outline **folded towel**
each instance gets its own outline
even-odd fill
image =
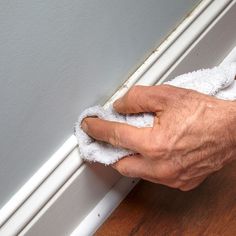
[[[115,147],[107,143],[95,140],[87,135],[81,128],[81,122],[85,117],[96,116],[105,120],[127,123],[134,126],[141,127],[149,127],[153,125],[154,116],[148,113],[133,115],[122,115],[117,113],[111,106],[106,109],[100,106],[96,106],[87,109],[81,114],[75,127],[75,132],[78,142],[80,153],[83,159],[90,161],[99,162],[107,165],[112,164],[125,156],[134,154],[135,153],[131,150]],[[227,100],[236,100],[236,84],[234,80],[236,73],[236,63],[231,63],[227,65],[222,65],[209,69],[204,69],[181,75],[165,83],[170,85],[188,89],[192,89],[202,93],[206,94]]]

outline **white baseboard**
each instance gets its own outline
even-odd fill
[[[70,235],[75,228],[73,235],[87,235],[93,233],[134,185],[131,179],[123,178],[112,169],[98,164],[91,165],[83,163],[78,153],[75,136],[71,136],[70,138],[45,164],[12,198],[0,211],[0,235],[45,235]],[[233,29],[233,25],[235,20],[236,6],[234,0],[219,0],[215,1],[203,0],[194,10],[169,36],[132,76],[123,85],[106,104],[107,105],[122,95],[134,84],[141,84],[150,85],[173,76],[177,73],[183,72],[194,69],[202,65],[207,66],[214,62],[215,58],[223,58],[233,47],[236,43],[236,33]],[[221,33],[222,27],[227,24],[232,26],[225,35],[220,35],[222,41],[216,40],[211,40],[212,35]],[[215,50],[208,51],[212,46]],[[203,55],[205,49],[208,55]],[[206,45],[210,41],[211,45]],[[100,217],[97,216],[99,210]]]
[[[82,221],[78,226],[72,233],[71,236],[91,235],[98,229],[101,224],[101,222],[105,221],[112,211],[112,210],[116,208],[123,199],[138,182],[138,180],[133,180],[129,178],[121,178],[109,191],[104,197],[92,210]]]

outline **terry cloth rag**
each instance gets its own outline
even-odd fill
[[[75,132],[78,142],[80,153],[83,159],[90,161],[99,162],[108,165],[114,163],[125,156],[134,154],[135,153],[131,150],[115,147],[107,143],[95,140],[87,135],[81,128],[81,123],[84,118],[94,116],[98,117],[105,120],[126,123],[138,127],[152,127],[154,118],[152,114],[146,113],[134,115],[122,115],[116,112],[111,105],[111,106],[105,109],[101,106],[97,106],[86,109],[79,117],[75,127]],[[188,73],[178,76],[172,80],[165,83],[174,86],[188,89],[192,89],[202,93],[226,100],[236,100],[236,84],[235,80],[236,72],[236,62],[225,65],[221,65],[210,69],[204,69]]]

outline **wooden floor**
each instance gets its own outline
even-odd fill
[[[236,236],[236,161],[219,172],[210,177],[198,188],[189,192],[183,192],[147,182],[141,181],[132,191],[95,234],[97,236],[107,236],[146,235],[150,236],[154,235],[186,235],[190,236],[199,235],[203,235]]]

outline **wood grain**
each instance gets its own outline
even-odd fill
[[[148,182],[142,181],[137,185],[120,205],[107,220],[98,230],[95,235],[102,236],[151,235],[192,235],[221,235],[232,236],[236,235],[236,162],[229,165],[222,170],[209,177],[203,184],[196,189],[188,192],[184,192]]]

